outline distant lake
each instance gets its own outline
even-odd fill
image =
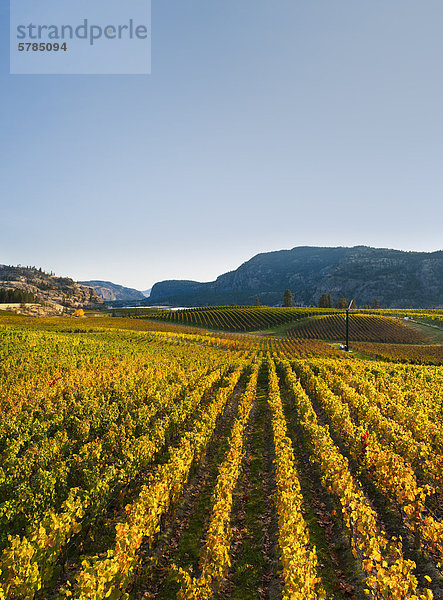
[[[154,306],[125,306],[121,308],[124,309],[140,309],[140,310],[153,308],[157,309],[170,310],[172,311],[189,309],[202,308],[200,307],[175,307],[156,305],[152,305]]]

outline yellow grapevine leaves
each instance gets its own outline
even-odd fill
[[[184,435],[178,446],[170,450],[170,459],[151,476],[148,484],[144,486],[135,502],[126,508],[127,520],[116,525],[116,541],[114,550],[109,551],[106,560],[96,558],[85,562],[83,569],[77,574],[74,592],[66,591],[62,597],[72,597],[80,600],[101,600],[106,597],[115,600],[124,597],[124,592],[137,561],[137,552],[142,540],[150,542],[159,529],[161,516],[179,497],[186,482],[193,461],[198,458],[206,447],[214,429],[217,418],[223,409],[240,376],[241,370],[237,369],[226,378],[225,385],[219,389],[214,399],[204,412],[201,419],[197,420],[193,430]]]
[[[324,482],[337,497],[341,505],[345,525],[350,534],[354,556],[358,558],[366,575],[366,581],[370,594],[377,598],[389,598],[393,600],[428,600],[432,598],[432,591],[426,590],[421,594],[416,594],[418,582],[413,573],[415,562],[404,560],[400,541],[394,539],[389,542],[378,526],[376,515],[360,488],[355,483],[348,469],[347,461],[339,452],[335,446],[326,427],[319,424],[311,403],[288,362],[282,361],[282,367],[285,373],[286,381],[292,393],[292,398],[298,411],[301,425],[313,448],[313,459],[319,467]]]
[[[270,406],[275,448],[276,480],[278,492],[276,501],[279,525],[279,541],[285,586],[283,592],[283,600],[314,600],[326,598],[326,593],[319,583],[316,549],[310,543],[308,529],[301,511],[302,497],[300,486],[294,463],[294,455],[291,441],[287,436],[287,430],[281,402],[278,380],[273,360],[268,359],[269,381],[268,401]]]
[[[307,364],[297,363],[296,368],[303,384],[310,394],[324,407],[334,426],[346,444],[353,458],[363,464],[381,492],[385,494],[402,512],[404,521],[415,537],[421,540],[429,550],[443,559],[443,525],[431,516],[424,518],[426,497],[435,491],[430,485],[420,487],[417,483],[414,471],[407,461],[388,445],[382,444],[376,434],[369,430],[377,425],[380,432],[384,421],[377,417],[376,411],[371,411],[371,424],[363,418],[370,412],[362,400],[353,397],[354,407],[358,408],[359,425],[355,424],[350,411],[351,403],[345,403],[330,390],[320,375],[316,376]],[[387,436],[387,423],[383,429]],[[341,386],[336,386],[341,390],[348,391]],[[348,392],[348,399],[354,396]]]
[[[216,485],[211,500],[212,510],[204,547],[201,554],[200,561],[201,576],[195,578],[180,568],[175,567],[181,584],[179,595],[183,600],[207,600],[212,597],[214,588],[220,584],[230,564],[230,551],[231,533],[229,525],[232,506],[232,494],[237,481],[243,453],[244,436],[249,417],[255,398],[255,393],[260,362],[256,362],[253,366],[247,387],[239,402],[238,414],[232,429],[229,446],[224,459],[219,469]]]

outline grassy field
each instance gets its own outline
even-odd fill
[[[41,319],[0,314],[0,587],[1,599],[206,599],[399,599],[424,600],[443,597],[441,565],[443,561],[443,369],[436,344],[356,343],[357,357],[321,340],[226,331],[217,333],[200,326],[115,316]],[[242,308],[243,323],[257,321],[256,308],[249,318]],[[303,324],[328,317],[305,314]]]

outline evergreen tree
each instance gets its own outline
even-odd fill
[[[322,294],[322,295],[319,299],[318,303],[318,307],[323,308],[331,308],[332,306],[332,298],[330,294]]]
[[[342,309],[346,309],[348,305],[344,296],[341,296],[339,300],[336,304],[336,308]]]
[[[12,304],[25,303],[31,303],[35,302],[34,295],[30,292],[24,291],[20,289],[10,289],[0,288],[0,303]]]
[[[258,295],[255,299],[254,306],[260,306],[260,303]]]
[[[286,307],[293,307],[294,305],[294,300],[292,292],[288,289],[284,292],[283,302],[283,306]]]

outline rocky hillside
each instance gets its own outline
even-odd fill
[[[79,308],[95,310],[103,306],[103,301],[92,288],[82,285],[69,278],[58,277],[46,273],[40,269],[24,267],[17,267],[0,265],[0,289],[21,290],[32,294],[36,302],[45,305],[45,313],[61,313],[65,309],[75,309]]]
[[[144,300],[146,296],[143,292],[107,281],[95,280],[89,281],[79,281],[80,284],[93,288],[101,299],[107,302],[120,301],[135,301]]]
[[[202,283],[183,281],[167,281],[158,283],[152,288],[149,304],[169,304],[173,306],[196,306],[230,304],[253,304],[257,295],[261,304],[274,305],[281,304],[284,291],[290,288],[298,305],[316,305],[321,294],[331,294],[334,303],[342,296],[348,299],[354,298],[358,306],[371,303],[376,297],[382,307],[443,307],[443,252],[413,252],[357,246],[352,248],[300,247],[257,255],[233,271],[219,276],[213,283]]]

